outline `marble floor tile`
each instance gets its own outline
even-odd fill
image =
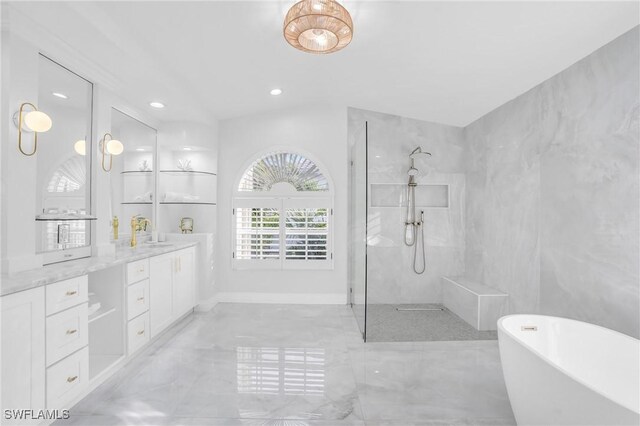
[[[341,306],[322,306],[219,304],[211,312],[195,314],[179,323],[71,409],[71,418],[54,424],[85,425],[308,425],[510,425],[514,423],[501,372],[496,341],[364,343],[350,308]]]

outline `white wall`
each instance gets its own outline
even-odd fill
[[[217,277],[219,301],[295,303],[347,303],[347,188],[348,184],[347,149],[347,108],[330,107],[317,105],[222,121],[220,123],[219,179],[218,184],[218,208]],[[334,269],[312,271],[236,270],[232,269],[232,197],[239,178],[252,159],[272,147],[286,148],[310,155],[333,181],[334,198],[333,237]]]

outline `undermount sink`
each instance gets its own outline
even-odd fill
[[[156,242],[148,241],[143,243],[144,245],[161,247],[174,245],[172,243],[168,242]]]

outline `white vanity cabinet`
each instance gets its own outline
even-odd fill
[[[82,276],[5,296],[0,299],[1,323],[2,357],[1,379],[2,383],[2,409],[32,409],[36,411],[44,409],[67,409],[70,402],[84,391],[89,381],[88,372],[88,355],[87,276]]]
[[[194,300],[195,286],[194,271],[195,249],[193,247],[155,257],[150,259],[150,321],[151,337],[155,337],[176,320],[194,307]]]
[[[150,313],[150,326],[151,336],[155,337],[168,326],[170,325],[173,319],[173,304],[172,285],[175,266],[175,253],[170,253],[151,258],[150,263],[150,294],[151,300],[150,304],[151,308]]]
[[[149,323],[149,317],[148,313],[151,301],[150,294],[150,259],[145,259],[138,261],[127,264],[127,317],[128,321],[127,330],[127,353],[131,355],[141,348],[150,340]]]
[[[141,348],[151,339],[158,335],[182,316],[192,310],[195,304],[195,247],[180,250],[152,257],[143,261],[133,262],[127,265],[127,315],[129,322],[127,331],[128,337],[128,353],[131,354]]]
[[[86,388],[89,382],[89,375],[88,366],[89,362],[88,345],[89,337],[88,308],[88,276],[84,275],[45,286],[46,300],[46,317],[44,321],[46,333],[46,408],[51,409],[69,409],[68,404],[78,397]]]
[[[174,318],[178,318],[193,309],[195,302],[195,253],[193,247],[177,252],[175,258],[176,264],[174,270],[172,290],[173,294],[174,312]]]
[[[45,288],[41,287],[4,296],[0,300],[1,329],[2,367],[0,373],[2,392],[1,410],[21,409],[29,409],[38,410],[45,407]]]

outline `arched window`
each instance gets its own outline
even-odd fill
[[[332,267],[331,237],[332,193],[329,180],[317,164],[306,156],[295,152],[275,151],[264,155],[252,162],[239,179],[233,205],[234,246],[233,251],[234,266],[239,269],[326,269]]]

